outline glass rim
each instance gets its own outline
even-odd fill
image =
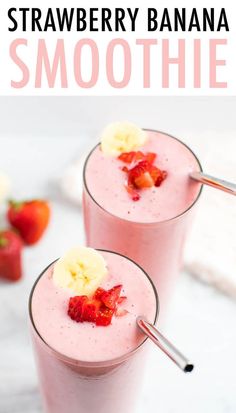
[[[179,214],[171,218],[160,221],[144,222],[130,220],[126,218],[122,218],[114,214],[106,209],[95,200],[88,187],[86,180],[86,168],[91,155],[94,151],[101,143],[100,141],[92,148],[85,160],[83,168],[83,182],[84,188],[89,196],[98,207],[114,218],[126,222],[128,222],[134,225],[152,226],[165,224],[178,219],[185,215],[195,205],[199,199],[201,195],[203,187],[203,184],[200,185],[199,191],[196,197],[192,203],[189,207]],[[178,138],[177,138],[172,135],[168,134],[168,133],[153,129],[141,128],[145,131],[159,133],[168,136],[173,139],[177,141],[188,149],[192,154],[196,160],[199,166],[201,172],[203,171],[202,166],[198,158],[190,147],[185,143]]]
[[[29,296],[28,305],[28,309],[30,321],[34,331],[44,345],[46,345],[47,349],[53,353],[58,358],[62,361],[69,364],[79,367],[89,367],[93,368],[106,367],[110,367],[118,364],[124,361],[137,352],[144,344],[148,340],[147,336],[143,339],[141,343],[133,349],[122,355],[118,357],[107,360],[101,361],[85,361],[72,358],[67,356],[50,346],[47,342],[41,335],[36,327],[33,317],[32,310],[32,300],[34,292],[38,282],[45,273],[59,258],[50,263],[40,274],[35,281],[32,288]],[[156,308],[153,325],[155,324],[158,318],[160,307],[158,294],[155,286],[151,278],[143,268],[138,264],[134,261],[128,257],[116,252],[108,250],[102,249],[96,249],[96,251],[105,252],[112,254],[118,255],[128,260],[138,267],[143,273],[146,277],[150,283],[155,297]]]

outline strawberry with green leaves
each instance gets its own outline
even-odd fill
[[[37,243],[44,233],[49,223],[50,215],[50,209],[49,205],[46,201],[42,200],[32,200],[30,201],[26,201],[20,202],[10,201],[8,210],[7,215],[8,220],[12,227],[16,229],[19,233],[26,245],[31,245]]]

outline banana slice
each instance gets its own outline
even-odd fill
[[[129,152],[136,149],[141,146],[146,142],[147,136],[145,131],[133,124],[128,122],[116,122],[108,125],[103,131],[101,137],[101,148],[105,155],[116,156],[123,152]]]
[[[107,273],[106,263],[103,257],[95,249],[79,246],[71,249],[61,258],[55,264],[53,272],[53,279],[56,285],[61,288],[70,289],[78,295],[84,295],[91,296],[99,286]]]

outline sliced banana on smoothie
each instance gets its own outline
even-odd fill
[[[101,149],[104,154],[111,156],[117,156],[124,152],[129,152],[143,146],[147,139],[147,135],[144,130],[131,123],[127,122],[116,122],[108,125],[103,131],[101,135]]]
[[[97,251],[91,248],[80,246],[71,249],[62,257],[58,260],[54,266],[53,275],[53,280],[58,287],[71,290],[78,295],[84,295],[91,296],[100,285],[102,281],[107,274],[107,268],[106,263],[102,255]]]

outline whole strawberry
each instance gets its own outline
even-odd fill
[[[23,244],[21,239],[18,234],[10,230],[0,231],[0,277],[5,278],[12,281],[18,281],[22,276],[22,250]]]
[[[22,238],[27,245],[32,245],[36,243],[42,236],[48,225],[50,217],[50,208],[47,202],[43,200],[30,200],[32,201],[18,202],[10,201],[7,216],[10,223],[15,229],[17,229]]]

